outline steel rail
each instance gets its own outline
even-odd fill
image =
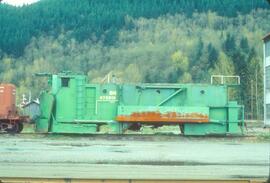
[[[265,183],[268,181],[264,179],[237,179],[233,180],[227,179],[229,180],[150,180],[130,179],[80,179],[60,178],[0,178],[0,183]]]

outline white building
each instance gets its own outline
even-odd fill
[[[264,44],[263,48],[264,52],[264,122],[265,126],[270,126],[270,33],[263,38]]]

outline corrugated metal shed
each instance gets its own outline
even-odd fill
[[[38,101],[31,101],[22,106],[23,111],[24,115],[30,116],[29,117],[33,120],[35,120],[40,114],[40,105]]]
[[[263,38],[263,41],[266,42],[270,40],[270,33],[266,34]]]

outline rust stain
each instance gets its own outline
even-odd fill
[[[157,122],[177,123],[200,123],[209,122],[209,118],[208,115],[203,114],[199,113],[187,113],[183,114],[174,112],[169,112],[162,114],[164,113],[156,112],[135,112],[130,115],[121,115],[117,116],[116,120],[120,122],[152,122],[150,123]]]

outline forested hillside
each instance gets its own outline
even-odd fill
[[[127,16],[134,18],[144,17],[147,18],[156,18],[160,16],[169,14],[172,15],[180,13],[185,15],[190,18],[194,12],[203,12],[212,11],[222,16],[231,17],[235,16],[239,13],[246,14],[257,8],[268,8],[267,2],[263,0],[146,0],[86,0],[41,0],[41,2],[32,5],[19,8],[2,4],[0,8],[0,38],[0,47],[3,52],[17,56],[22,55],[25,47],[29,42],[33,36],[38,36],[45,32],[46,35],[57,36],[62,32],[71,31],[73,32],[69,35],[79,41],[90,39],[95,42],[100,40],[106,44],[114,44],[117,39],[119,29],[133,29],[133,24],[127,21]],[[218,27],[221,29],[224,27]]]
[[[122,82],[185,82],[208,83],[212,74],[235,75],[240,75],[242,81],[240,93],[240,100],[246,107],[247,112],[256,117],[256,107],[251,107],[252,102],[259,109],[258,114],[262,115],[262,43],[261,39],[270,29],[270,9],[267,1],[259,0],[131,0],[124,1],[120,0],[71,0],[67,1],[61,0],[44,0],[35,4],[21,7],[14,7],[0,3],[0,82],[11,82],[17,85],[19,97],[23,93],[31,91],[34,96],[38,96],[40,88],[44,88],[46,82],[32,76],[35,72],[47,72],[56,73],[63,70],[68,70],[88,74],[90,80],[97,82],[112,70]],[[257,86],[258,92],[257,98],[254,91]]]

